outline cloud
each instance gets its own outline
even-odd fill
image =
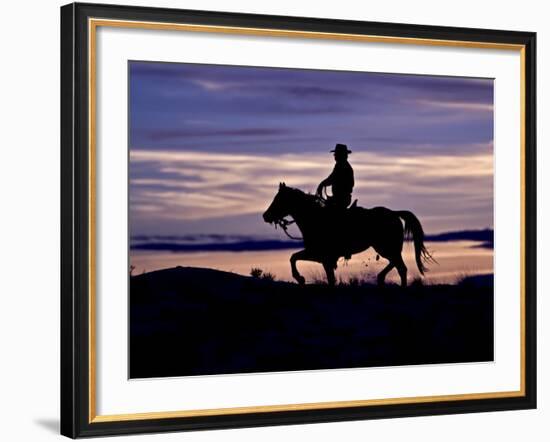
[[[493,112],[494,108],[492,103],[469,102],[459,101],[446,101],[428,100],[424,100],[420,99],[415,101],[417,105],[440,108],[457,110],[464,111],[472,111]]]
[[[417,147],[434,143],[439,146],[469,145],[491,139],[493,135],[492,107],[493,103],[493,79],[484,79],[375,73],[175,63],[130,62],[130,137],[133,148],[225,151],[256,151],[260,148],[274,153],[313,150],[336,140],[349,143],[364,140],[390,138],[402,141],[376,143],[372,148],[385,153],[391,148],[397,154],[410,153],[411,144]],[[208,121],[199,128],[185,123],[190,120]]]
[[[332,168],[332,159],[326,154],[283,154],[279,155],[245,154],[229,154],[194,151],[176,151],[130,150],[130,192],[132,217],[137,226],[141,217],[147,218],[156,217],[160,220],[198,221],[213,218],[235,217],[262,213],[274,197],[279,182],[308,191],[313,191],[321,179],[327,176]],[[397,210],[409,209],[428,219],[431,231],[492,226],[492,201],[493,159],[491,150],[486,149],[477,154],[458,156],[454,155],[404,156],[398,158],[380,153],[358,152],[351,155],[350,159],[355,171],[356,184],[354,194],[360,203],[368,207],[383,205]],[[463,226],[464,214],[468,214],[471,222]],[[459,221],[453,225],[452,217]]]
[[[326,87],[304,85],[290,86],[283,86],[285,85],[279,87],[280,90],[296,97],[309,99],[316,98],[339,98],[346,97],[344,98],[356,97],[357,95],[348,90]]]
[[[193,128],[169,129],[153,130],[147,131],[147,137],[152,141],[163,141],[182,138],[211,137],[226,137],[230,136],[249,137],[285,135],[293,132],[291,130],[284,128],[262,127],[245,127],[233,129],[218,129],[198,128]]]
[[[191,82],[199,86],[205,90],[211,92],[224,91],[232,89],[238,89],[243,87],[244,85],[243,83],[235,82],[230,82],[218,81],[202,79],[192,79]]]
[[[259,215],[272,200],[279,180],[311,192],[331,171],[333,162],[328,150],[338,142],[349,144],[354,152],[350,158],[355,171],[356,184],[354,194],[362,205],[412,210],[420,216],[429,231],[456,230],[491,226],[493,209],[493,149],[490,141],[493,137],[493,79],[393,74],[174,63],[130,62],[130,176],[131,222],[134,233],[169,231],[175,233],[205,229],[239,230],[245,233],[259,229]]]

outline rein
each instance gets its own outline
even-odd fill
[[[299,237],[295,237],[290,234],[287,230],[289,225],[294,224],[296,220],[288,220],[284,218],[281,219],[275,222],[275,227],[280,226],[281,228],[284,232],[290,239],[303,241],[303,238]]]

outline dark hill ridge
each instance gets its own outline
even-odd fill
[[[394,286],[380,288],[370,285],[329,287],[325,285],[309,285],[301,287],[293,283],[264,280],[205,268],[179,267],[130,277],[130,376],[134,378],[341,368],[460,362],[489,361],[493,359],[493,298],[492,279],[491,275],[469,279],[458,285],[415,286],[404,289]]]

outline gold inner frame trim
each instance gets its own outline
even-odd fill
[[[525,46],[520,44],[504,44],[500,43],[367,35],[240,27],[133,21],[89,18],[88,22],[89,50],[88,58],[89,128],[89,258],[89,368],[89,408],[88,417],[89,423],[93,423],[206,416],[233,415],[252,413],[326,409],[452,401],[524,397],[526,391],[525,378],[525,236],[525,108],[526,104],[525,63]],[[96,31],[99,26],[107,27],[196,32],[277,37],[286,37],[379,43],[490,49],[519,51],[520,57],[520,181],[521,238],[520,245],[520,389],[516,391],[507,391],[427,396],[290,404],[251,406],[224,408],[103,415],[96,414],[96,209]]]

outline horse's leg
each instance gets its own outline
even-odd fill
[[[392,260],[389,260],[389,264],[377,275],[377,282],[379,286],[381,286],[385,285],[385,278],[388,273],[395,267],[395,265]]]
[[[330,286],[334,286],[336,282],[335,273],[335,263],[332,261],[323,261],[322,264],[326,273],[327,277],[327,281],[329,285]]]
[[[392,259],[397,269],[400,276],[401,282],[401,286],[406,288],[407,284],[407,268],[402,258],[401,254]]]
[[[305,249],[295,253],[291,255],[290,261],[291,265],[292,275],[297,281],[301,285],[305,284],[305,279],[298,271],[296,264],[297,260],[310,260],[309,255]]]
[[[401,281],[401,285],[405,287],[407,283],[407,269],[404,263],[401,255],[404,241],[403,226],[400,219],[392,213],[384,215],[384,219],[380,218],[378,226],[381,230],[381,234],[376,238],[376,242],[373,246],[377,253],[389,260],[389,263],[379,274],[377,279],[378,285],[384,285],[387,274],[395,267],[400,275]]]

